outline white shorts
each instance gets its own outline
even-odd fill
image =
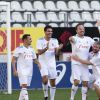
[[[46,75],[47,75],[49,79],[56,79],[57,75],[57,72],[55,67],[49,67],[51,68],[47,67],[49,68],[45,67],[42,67],[40,71],[42,77]]]
[[[22,84],[27,84],[27,86],[30,86],[32,78],[32,76],[20,76],[18,77],[19,79],[20,86],[22,86]]]
[[[75,80],[76,79],[82,81],[89,81],[89,71],[87,66],[77,65],[72,65],[72,79]]]
[[[96,79],[97,80],[93,83],[96,85],[100,88],[100,78]]]

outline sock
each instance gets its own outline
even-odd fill
[[[26,88],[22,88],[22,92],[23,98],[25,100],[29,100],[28,93],[27,89]]]
[[[50,87],[50,100],[54,100],[56,89],[56,87]]]
[[[43,89],[44,93],[44,97],[48,97],[48,84],[44,85],[46,84],[42,84]]]
[[[20,91],[19,100],[23,100],[23,97],[22,90]]]
[[[87,94],[87,92],[88,88],[86,87],[82,87],[82,92],[81,90],[82,94],[82,100],[86,100]]]
[[[74,100],[74,97],[78,89],[78,86],[75,86],[73,83],[71,91],[71,96],[70,100]]]

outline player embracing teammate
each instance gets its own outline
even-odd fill
[[[73,59],[71,60],[72,74],[73,83],[71,91],[71,96],[70,100],[74,100],[74,97],[77,91],[78,87],[78,84],[79,86],[81,79],[82,81],[82,90],[81,88],[82,96],[82,100],[86,100],[87,93],[88,89],[89,73],[89,71],[87,65]],[[90,47],[93,45],[94,41],[92,38],[85,36],[84,37],[85,32],[85,28],[84,28],[83,24],[77,24],[75,30],[76,28],[76,33],[77,33],[76,35],[69,38],[70,42],[72,46],[72,55],[77,55],[81,58],[85,60],[88,60]]]

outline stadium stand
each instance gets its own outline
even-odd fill
[[[71,1],[65,0],[32,0],[1,0],[3,1],[7,1],[11,2],[11,25],[14,27],[16,27],[16,25],[21,26],[26,27],[25,24],[29,23],[33,25],[35,27],[37,26],[42,27],[46,25],[46,24],[53,23],[51,24],[55,27],[64,27],[65,24],[63,23],[69,24],[69,27],[74,27],[74,23],[76,23],[81,22],[85,24],[85,26],[91,26],[89,27],[95,26],[95,22],[100,19],[100,1],[96,0],[80,0],[82,1],[76,0],[69,0]],[[5,16],[4,18],[5,13],[6,12],[4,12],[6,8],[4,7],[0,7],[0,23],[1,27],[2,27],[5,21]],[[20,25],[19,24],[20,21]]]

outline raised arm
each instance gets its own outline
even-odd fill
[[[69,37],[70,44],[71,43],[75,43],[75,37],[74,39],[72,35],[71,37]]]
[[[97,20],[96,26],[98,27],[99,33],[100,35],[100,19],[98,22]]]

